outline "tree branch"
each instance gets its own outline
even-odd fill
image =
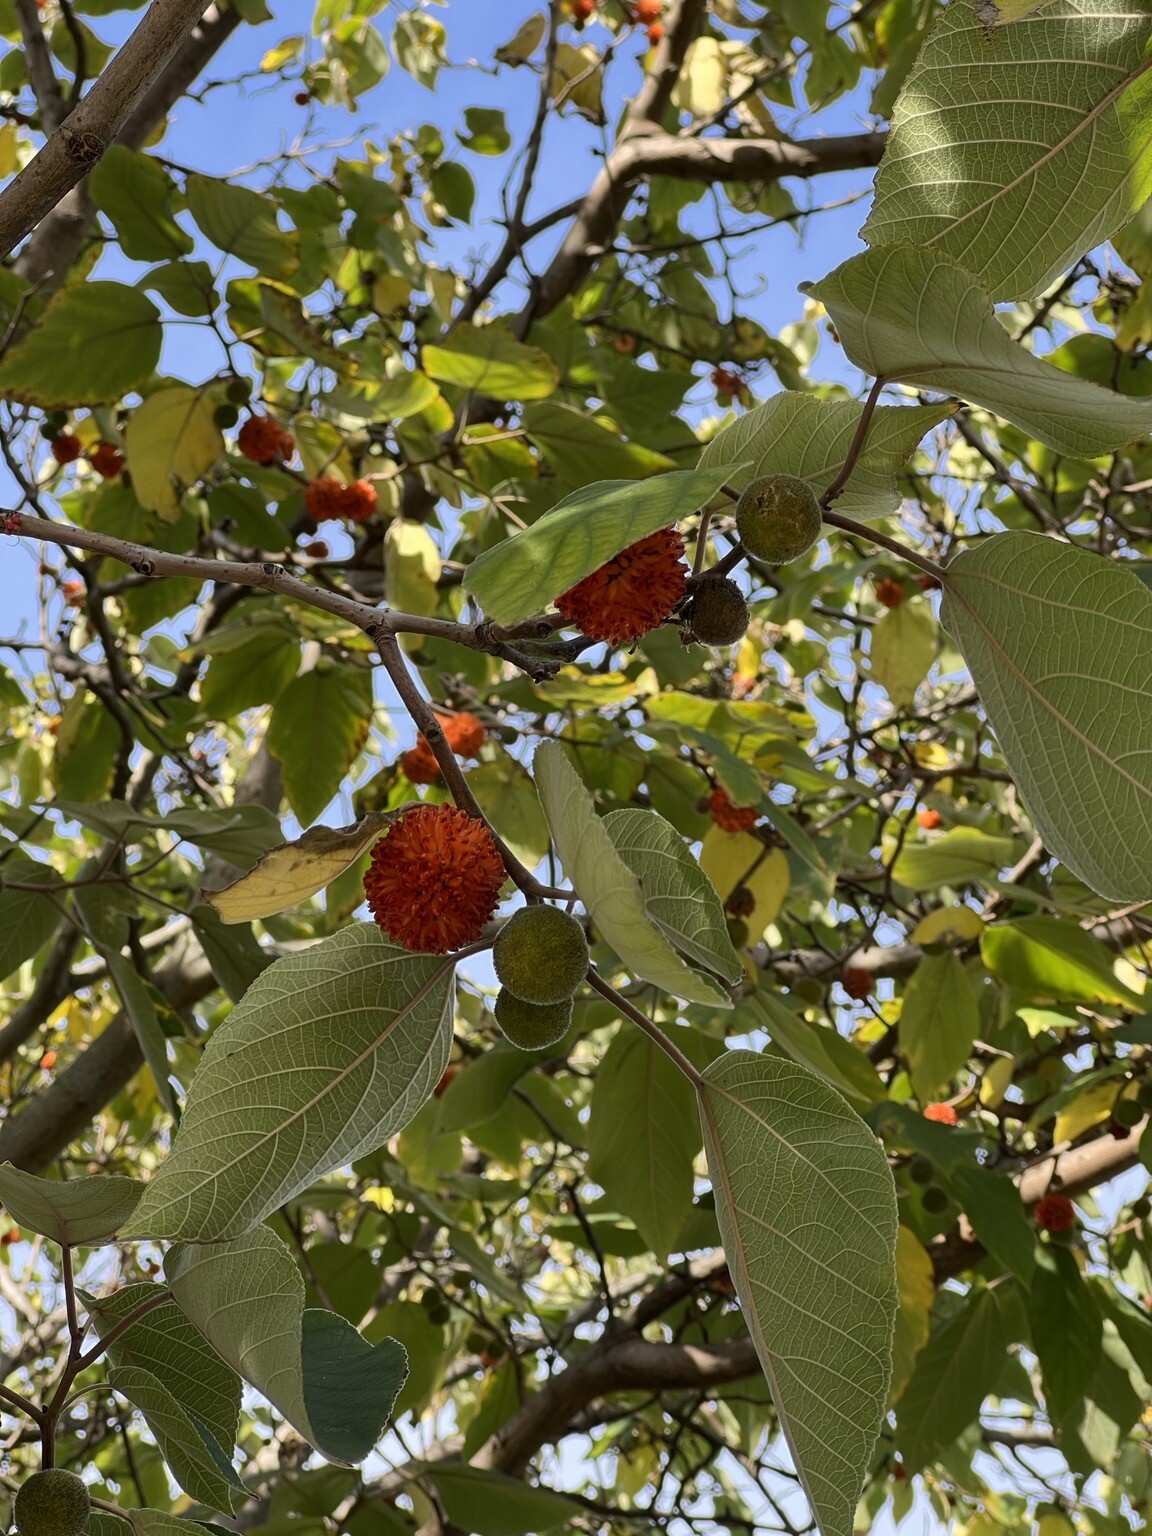
[[[109,63],[87,96],[66,118],[26,167],[0,193],[0,257],[6,256],[98,162],[131,114],[208,7],[209,0],[154,0],[140,24]]]

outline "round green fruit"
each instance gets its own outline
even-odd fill
[[[546,1049],[558,1043],[568,1031],[572,1017],[572,1004],[570,999],[546,1005],[538,1005],[525,1002],[504,988],[497,995],[494,1009],[497,1022],[510,1043],[522,1050],[531,1051]]]
[[[924,1212],[933,1216],[942,1214],[947,1209],[949,1201],[946,1192],[938,1186],[930,1185],[924,1189],[922,1196],[922,1204]]]
[[[87,1488],[80,1478],[65,1469],[52,1468],[35,1473],[22,1484],[16,1496],[14,1507],[15,1524],[22,1536],[80,1536],[87,1525],[90,1512],[90,1496]]]
[[[496,974],[505,989],[524,1002],[539,1005],[557,1004],[571,999],[585,977],[589,962],[588,946],[582,925],[572,916],[555,906],[533,905],[516,912],[501,928],[493,948],[493,962]]]
[[[1131,1210],[1134,1217],[1141,1220],[1146,1219],[1152,1212],[1152,1202],[1145,1196],[1141,1196],[1132,1202]]]
[[[750,483],[740,497],[735,510],[736,524],[742,543],[751,554],[772,565],[784,565],[800,557],[814,544],[820,535],[822,519],[818,498],[808,482],[787,473],[758,478]]]
[[[929,1158],[918,1154],[912,1158],[908,1166],[909,1177],[915,1184],[926,1185],[931,1184],[935,1171],[934,1165]]]
[[[1144,1117],[1144,1109],[1135,1098],[1120,1098],[1115,1104],[1113,1110],[1113,1119],[1120,1125],[1126,1128],[1131,1128],[1137,1125]]]
[[[228,401],[235,405],[244,405],[250,397],[252,392],[251,382],[246,379],[237,377],[229,381],[225,391]]]
[[[214,409],[213,418],[215,425],[220,428],[225,429],[235,426],[239,418],[239,412],[235,404],[221,404]]]
[[[1152,1109],[1152,1080],[1146,1080],[1140,1084],[1137,1094],[1137,1100],[1144,1109]]]
[[[716,647],[730,646],[740,640],[747,631],[750,617],[748,605],[744,595],[737,583],[729,578],[712,576],[702,580],[696,588],[685,610],[684,616],[692,637],[703,644]]]

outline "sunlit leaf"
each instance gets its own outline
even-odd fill
[[[244,923],[270,916],[296,906],[323,889],[354,862],[379,837],[389,818],[384,813],[370,813],[352,826],[338,829],[320,825],[309,828],[300,838],[273,849],[263,855],[255,866],[238,880],[218,890],[203,893],[225,923]]]
[[[496,324],[482,326],[457,326],[442,344],[424,346],[421,354],[423,371],[431,378],[500,399],[537,400],[551,395],[559,385],[560,373],[555,362],[542,350],[518,341],[507,327]]]
[[[176,386],[155,392],[133,411],[125,431],[125,447],[134,493],[141,506],[157,512],[165,522],[175,522],[179,516],[181,495],[211,469],[224,451],[223,436],[214,419],[215,403],[207,393],[190,387]]]
[[[144,1186],[136,1180],[117,1175],[86,1176],[69,1179],[43,1179],[5,1163],[0,1165],[0,1202],[16,1224],[30,1231],[39,1233],[62,1245],[83,1246],[109,1240],[131,1215]]]
[[[870,1130],[837,1094],[806,1069],[773,1057],[733,1049],[705,1071],[698,1091],[706,1150],[725,1253],[796,1469],[824,1536],[851,1536],[856,1505],[887,1403],[897,1291],[895,1264],[897,1221],[895,1191],[886,1156]]]
[[[39,324],[8,349],[0,363],[0,396],[49,409],[108,403],[147,381],[159,361],[163,335],[158,309],[141,290],[112,282],[90,280],[61,290],[51,302]]]

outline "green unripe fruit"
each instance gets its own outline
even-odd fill
[[[522,1050],[533,1051],[545,1049],[558,1043],[568,1031],[572,1017],[572,1004],[570,999],[546,1005],[540,1005],[524,1002],[506,989],[501,989],[497,996],[494,1009],[497,1022],[510,1043]]]
[[[1142,1082],[1137,1093],[1137,1101],[1144,1109],[1152,1109],[1152,1080],[1147,1080]]]
[[[1114,1105],[1112,1117],[1115,1122],[1124,1127],[1131,1128],[1138,1124],[1144,1116],[1144,1110],[1137,1100],[1132,1098],[1121,1098]]]
[[[940,1215],[946,1210],[949,1202],[946,1192],[938,1186],[930,1185],[923,1190],[922,1205],[925,1212],[930,1215]]]
[[[739,918],[728,918],[727,927],[730,940],[734,948],[741,949],[747,945],[750,933],[748,924]]]
[[[80,1478],[65,1469],[52,1468],[35,1473],[22,1484],[16,1496],[14,1507],[14,1519],[21,1536],[80,1536],[87,1525],[90,1512],[90,1496],[87,1488]]]
[[[908,1166],[909,1177],[915,1184],[930,1185],[936,1171],[930,1159],[920,1154],[912,1158]]]
[[[1152,1202],[1147,1197],[1143,1196],[1132,1202],[1131,1210],[1134,1217],[1141,1220],[1147,1218],[1152,1212]]]
[[[736,582],[726,577],[706,577],[697,587],[685,610],[684,616],[693,638],[703,644],[717,647],[730,645],[740,640],[747,631],[750,617],[747,601]]]
[[[554,906],[533,905],[516,912],[500,930],[493,948],[493,969],[505,989],[524,1002],[539,1005],[556,1004],[570,999],[583,981],[589,964],[588,946],[582,926],[573,916]]]
[[[811,486],[804,480],[788,474],[777,474],[759,478],[750,483],[740,497],[735,510],[736,524],[742,543],[751,554],[772,565],[783,565],[797,559],[812,546],[820,535],[822,520],[819,502]]]
[[[239,412],[234,404],[223,404],[216,407],[213,413],[213,419],[216,426],[220,428],[225,429],[233,427],[239,419]]]
[[[225,393],[228,401],[236,405],[244,405],[251,396],[252,388],[251,384],[248,380],[241,378],[233,378],[227,385]]]

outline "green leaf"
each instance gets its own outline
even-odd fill
[[[189,1093],[183,1120],[168,1156],[148,1186],[130,1225],[132,1235],[215,1242],[245,1233],[314,1180],[382,1145],[414,1115],[444,1073],[452,1040],[453,963],[387,944],[375,925],[353,924],[330,938],[272,964],[209,1039]]]
[[[626,809],[608,813],[602,821],[617,852],[640,883],[646,914],[685,957],[733,984],[743,979],[744,969],[739,955],[733,947],[717,891],[677,830],[654,810]]]
[[[187,176],[185,187],[189,212],[206,238],[220,249],[233,255],[266,276],[281,279],[298,266],[298,238],[281,230],[278,223],[277,206],[273,200],[244,186],[197,174]]]
[[[1015,990],[1035,1000],[1067,1002],[1095,1006],[1102,1004],[1137,1009],[1143,1006],[1141,998],[1114,975],[1114,954],[1072,920],[1039,915],[987,927],[981,939],[982,957],[989,970]]]
[[[286,627],[276,624],[265,624],[255,628],[251,638],[241,645],[212,657],[200,684],[200,702],[206,715],[213,721],[227,720],[249,708],[275,700],[297,673],[301,652],[299,636]]]
[[[502,400],[539,400],[551,395],[560,383],[560,369],[542,349],[519,342],[504,324],[493,323],[482,326],[457,326],[443,344],[424,346],[421,354],[423,371],[433,379]]]
[[[372,1251],[353,1242],[335,1241],[310,1243],[307,1250],[307,1273],[311,1288],[315,1288],[318,1305],[321,1297],[325,1306],[355,1325],[366,1314],[380,1288],[379,1266]]]
[[[281,763],[285,793],[300,822],[305,825],[315,820],[332,800],[368,737],[372,718],[373,698],[372,675],[365,667],[317,667],[291,681],[274,703],[266,739],[269,750]]]
[[[263,970],[272,963],[274,956],[262,948],[250,925],[225,929],[218,914],[210,905],[200,904],[193,907],[189,915],[196,935],[216,979],[232,1002],[238,1002]]]
[[[134,1179],[116,1175],[85,1176],[69,1179],[42,1179],[5,1163],[0,1165],[0,1202],[17,1225],[45,1236],[62,1245],[85,1246],[110,1240],[132,1213],[144,1187]]]
[[[898,1402],[913,1372],[916,1358],[929,1339],[930,1319],[935,1293],[933,1264],[929,1254],[910,1229],[902,1225],[897,1233],[896,1260],[899,1303],[893,1342],[893,1370],[890,1402]]]
[[[728,466],[718,466],[707,471],[678,471],[639,482],[615,481],[599,482],[565,498],[536,523],[475,559],[465,572],[464,587],[490,617],[507,626],[534,614],[629,545],[687,517],[710,501],[729,476]]]
[[[975,1286],[962,1306],[934,1335],[918,1356],[912,1376],[901,1397],[897,1415],[896,1440],[909,1475],[916,1475],[944,1449],[951,1446],[977,1416],[984,1399],[1003,1368],[1008,1339],[995,1291]]]
[[[435,613],[439,604],[438,585],[443,567],[439,550],[428,529],[421,524],[397,518],[390,522],[385,534],[384,547],[385,598],[390,607],[427,616]]]
[[[944,622],[961,649],[1019,791],[1045,845],[1095,891],[1113,902],[1143,902],[1152,896],[1152,713],[1147,704],[1152,676],[1152,595],[1135,574],[1121,565],[1039,535],[1007,533],[985,540],[950,563],[945,582]]]
[[[824,491],[840,472],[858,427],[863,407],[860,401],[829,401],[810,394],[785,391],[757,404],[704,446],[699,463],[701,470],[724,463],[740,465],[728,473],[726,481],[739,490],[760,476],[786,472],[808,481],[817,493]],[[876,518],[895,512],[901,501],[893,476],[908,460],[923,437],[949,414],[946,406],[918,407],[881,407],[876,410],[863,449],[837,505],[837,510],[853,517]]]
[[[426,1473],[434,1484],[449,1521],[479,1536],[529,1536],[533,1533],[549,1531],[563,1524],[567,1525],[582,1513],[581,1506],[573,1500],[545,1488],[529,1486],[520,1480],[471,1466],[438,1463]]]
[[[435,1131],[441,1135],[482,1125],[495,1118],[505,1106],[512,1088],[533,1066],[535,1055],[502,1041],[457,1072],[440,1099]],[[545,1059],[555,1056],[555,1048],[540,1054]]]
[[[497,109],[474,106],[465,108],[463,116],[468,133],[464,134],[457,130],[457,137],[462,144],[474,153],[490,156],[499,156],[511,148],[512,138],[507,126],[504,111]]]
[[[140,280],[139,286],[157,292],[164,301],[179,314],[193,318],[201,318],[213,313],[219,302],[219,297],[215,290],[212,271],[206,261],[170,261],[155,268]]]
[[[527,772],[509,754],[503,754],[494,761],[482,763],[466,773],[465,778],[481,809],[513,854],[533,869],[546,854],[550,845],[550,837],[535,789]]]
[[[870,659],[872,678],[884,688],[892,704],[900,708],[911,706],[935,659],[937,642],[937,624],[931,609],[923,599],[911,598],[884,613],[872,630],[870,641]]]
[[[145,1314],[109,1346],[108,1357],[113,1365],[144,1368],[164,1382],[186,1412],[204,1425],[224,1452],[230,1452],[237,1437],[242,1387],[241,1379],[210,1346],[171,1297]],[[149,1282],[125,1285],[102,1297],[84,1296],[85,1306],[94,1319],[101,1339],[145,1302],[160,1294],[162,1287]]]
[[[81,284],[62,288],[47,308],[40,323],[8,350],[0,363],[0,393],[7,398],[48,409],[110,403],[149,380],[159,360],[163,333],[158,309],[140,289],[112,282],[88,280]]]
[[[281,841],[280,825],[275,816],[263,806],[238,805],[220,810],[187,809],[174,811],[166,816],[147,816],[123,801],[107,800],[98,805],[57,800],[52,802],[52,809],[110,839],[138,843],[162,830],[167,831],[239,866],[251,863]]]
[[[1037,1249],[1035,1271],[1029,1297],[1028,1310],[1033,1348],[1040,1363],[1045,1402],[1050,1418],[1054,1423],[1063,1418],[1088,1387],[1101,1360],[1102,1318],[1069,1250],[1045,1245]]]
[[[661,1258],[673,1250],[693,1202],[693,1163],[701,1143],[692,1084],[669,1056],[640,1030],[624,1022],[597,1069],[588,1125],[589,1177],[602,1186],[610,1202],[636,1225],[649,1248]],[[686,1031],[672,1030],[673,1040]]]
[[[873,246],[906,242],[945,251],[982,279],[996,300],[1031,298],[1047,289],[1082,255],[1111,236],[1152,193],[1152,156],[1146,128],[1150,89],[1146,55],[1152,31],[1152,15],[1124,0],[1104,0],[1088,9],[1064,0],[1014,22],[990,35],[980,6],[946,7],[923,46],[895,106],[892,129],[876,181],[875,202],[862,234]]]
[[[975,277],[943,251],[903,245],[881,247],[852,258],[819,283],[802,286],[827,307],[848,358],[872,376],[893,379],[984,406],[1059,453],[1089,459],[1144,437],[1152,428],[1152,403],[1126,398],[1040,361],[1011,339],[996,317],[989,294]]]
[[[165,522],[176,522],[181,514],[181,495],[211,469],[224,451],[224,439],[214,420],[215,403],[208,393],[184,385],[155,391],[131,415],[124,434],[127,463],[134,493],[141,506],[158,513]]]
[[[897,1290],[894,1259],[897,1230],[895,1190],[886,1157],[872,1133],[839,1095],[803,1067],[768,1056],[732,1049],[707,1068],[699,1085],[699,1104],[723,1247],[797,1472],[824,1536],[851,1536],[856,1505],[887,1403]]]
[[[616,851],[604,825],[595,812],[591,798],[558,742],[544,742],[535,750],[534,767],[536,787],[563,868],[600,932],[633,974],[686,999],[730,1009],[732,1001],[711,979],[688,968],[646,914],[639,882]]]
[[[1003,1174],[977,1165],[962,1163],[948,1172],[947,1179],[950,1190],[960,1202],[976,1235],[992,1255],[1027,1286],[1031,1283],[1035,1263],[1036,1233],[1015,1183]]]
[[[123,254],[133,260],[163,261],[191,253],[194,241],[176,222],[171,210],[171,200],[176,190],[174,182],[156,159],[114,142],[90,174],[89,184],[95,204],[110,220],[115,228]]]
[[[966,1064],[980,1027],[978,1001],[961,960],[953,952],[924,955],[905,988],[899,1020],[900,1049],[908,1063],[914,1091],[923,1105]]]
[[[211,1509],[231,1513],[249,1499],[248,1493],[227,1461],[227,1455],[207,1431],[201,1431],[167,1386],[151,1371],[139,1366],[116,1366],[108,1371],[108,1384],[141,1412],[175,1480],[185,1492]],[[221,1466],[222,1457],[228,1470]]]
[[[304,1281],[296,1264],[280,1240],[266,1228],[260,1227],[232,1243],[202,1246],[178,1244],[167,1254],[164,1273],[179,1306],[229,1365],[269,1400],[303,1437],[330,1461],[354,1465],[373,1450],[407,1374],[406,1352],[394,1338],[371,1345],[338,1314],[304,1308]]]
[[[246,923],[271,916],[297,906],[326,887],[357,860],[381,834],[389,819],[385,813],[371,812],[349,827],[335,829],[321,824],[310,828],[297,840],[277,846],[262,856],[252,869],[223,889],[203,893],[225,923]]]
[[[51,897],[26,890],[0,889],[0,980],[6,979],[27,959],[36,953],[51,937],[62,918],[62,909]],[[60,878],[51,867],[20,857],[9,857],[0,864],[0,871],[7,880],[30,884],[56,884]]]
[[[73,693],[66,703],[61,719],[52,764],[52,775],[57,795],[66,799],[99,800],[106,796],[111,787],[117,750],[121,747],[122,739],[118,724],[101,700],[81,689]]]
[[[762,990],[740,1003],[740,1012],[755,1015],[755,1026],[764,1030],[778,1049],[791,1060],[815,1073],[848,1099],[859,1112],[886,1098],[885,1087],[864,1053],[832,1028],[811,1023],[770,992]]]
[[[476,193],[475,182],[465,165],[454,161],[441,161],[432,171],[429,177],[429,186],[432,196],[450,219],[460,223],[467,223],[471,219]]]
[[[892,874],[897,882],[916,892],[930,890],[943,885],[960,886],[971,883],[994,881],[999,871],[1012,865],[1019,852],[1018,846],[1011,838],[992,836],[975,828],[956,827],[929,843],[910,843],[901,849],[892,866]]]
[[[526,433],[561,480],[574,487],[585,488],[603,475],[610,479],[637,480],[675,469],[674,462],[665,455],[623,438],[598,420],[570,406],[551,401],[525,407],[522,420]]]

